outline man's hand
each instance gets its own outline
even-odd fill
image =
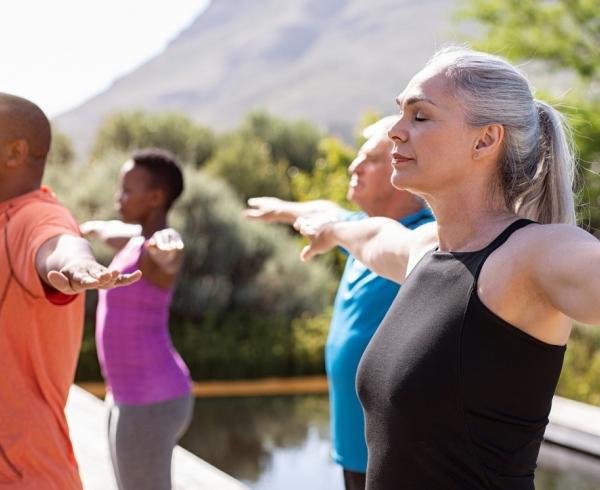
[[[334,248],[337,244],[333,236],[332,230],[335,223],[329,219],[307,218],[298,218],[294,224],[294,228],[301,234],[310,240],[310,244],[304,247],[300,255],[301,261],[307,261],[311,259],[316,255],[325,253]]]
[[[163,271],[169,274],[176,274],[179,270],[183,256],[184,244],[179,233],[175,230],[171,228],[156,231],[145,245],[146,250],[152,261],[158,265]]]
[[[272,223],[282,223],[280,222],[291,223],[294,219],[290,214],[287,208],[288,208],[290,203],[274,197],[257,197],[248,199],[247,203],[249,207],[248,209],[244,210],[242,216],[247,219],[255,220]]]
[[[110,270],[95,261],[88,258],[80,258],[72,261],[58,271],[50,271],[47,275],[47,281],[50,286],[63,293],[68,295],[77,294],[88,289],[110,289],[131,284],[140,279],[143,274],[138,270],[130,274],[122,274],[115,270]]]

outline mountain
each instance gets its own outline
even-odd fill
[[[212,0],[210,6],[160,54],[116,81],[110,88],[56,119],[57,127],[70,136],[80,154],[89,149],[98,126],[107,115],[116,111],[139,108],[150,111],[176,110],[185,112],[199,122],[219,130],[233,127],[250,110],[261,109],[286,118],[302,118],[316,123],[326,130],[349,138],[361,114],[370,108],[386,114],[396,111],[394,99],[410,78],[438,48],[453,39],[451,15],[456,2],[451,0],[261,0]]]

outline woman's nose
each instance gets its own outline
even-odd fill
[[[408,131],[404,127],[401,117],[390,129],[388,132],[388,137],[393,141],[397,141],[406,142],[408,139]]]

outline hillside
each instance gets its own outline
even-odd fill
[[[332,132],[348,138],[361,114],[370,108],[385,113],[395,110],[394,99],[413,73],[423,64],[436,48],[451,40],[453,25],[449,22],[454,0],[290,0],[283,3],[276,0],[213,0],[211,5],[159,55],[115,82],[111,87],[75,109],[58,117],[55,123],[70,136],[80,153],[88,149],[98,125],[108,113],[126,109],[141,108],[152,111],[173,110],[183,111],[202,123],[219,130],[234,126],[250,109],[262,109],[287,118],[305,118]]]

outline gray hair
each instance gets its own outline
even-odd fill
[[[399,115],[392,115],[384,117],[364,128],[362,132],[362,136],[368,140],[372,138],[383,139],[389,139],[388,134],[389,131],[399,119]]]
[[[575,160],[570,130],[562,114],[547,103],[534,99],[528,80],[522,72],[500,57],[463,48],[445,48],[434,55],[426,66],[437,68],[449,81],[453,90],[460,95],[468,124],[477,127],[500,123],[504,128],[505,134],[499,165],[498,181],[506,206],[517,215],[543,223],[575,223],[575,210],[573,189],[575,169]]]

